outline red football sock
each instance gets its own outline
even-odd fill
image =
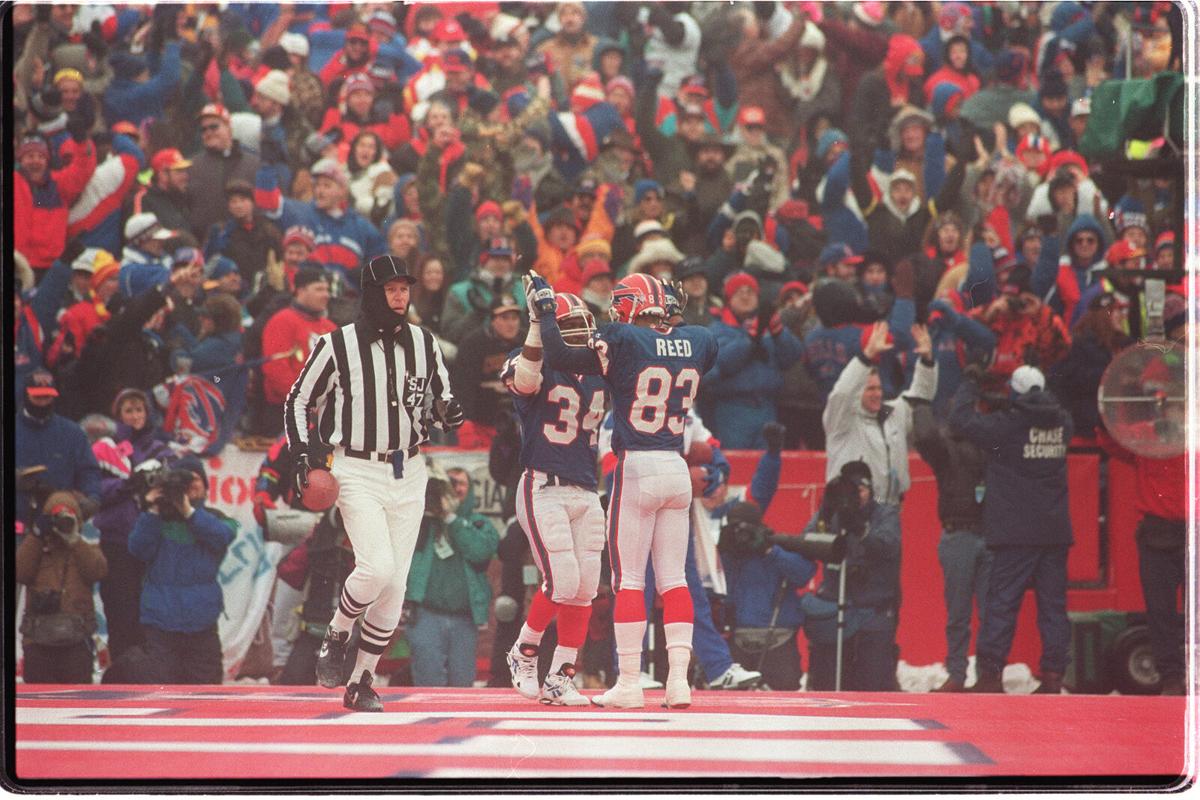
[[[555,603],[546,596],[543,591],[539,590],[533,595],[526,623],[530,629],[541,632],[545,630],[553,619],[560,608],[559,604]]]
[[[591,611],[591,606],[577,606],[561,604],[558,610],[558,636],[559,646],[578,649],[586,638]]]
[[[644,591],[640,589],[620,589],[616,594],[613,616],[615,622],[637,622],[646,620],[645,601]]]
[[[661,595],[663,604],[663,618],[664,624],[677,623],[694,623],[694,610],[690,595],[686,586],[681,586],[667,591]]]

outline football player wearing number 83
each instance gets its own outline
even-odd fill
[[[527,285],[528,306],[538,319],[545,359],[550,369],[571,374],[602,376],[610,389],[614,417],[613,450],[618,459],[608,511],[608,543],[615,603],[614,628],[620,672],[615,686],[592,701],[607,707],[638,708],[645,704],[638,682],[643,635],[647,624],[643,594],[647,561],[652,558],[664,612],[664,625],[669,667],[664,706],[671,708],[687,707],[691,701],[687,672],[691,656],[693,610],[685,579],[691,488],[688,467],[681,454],[685,422],[703,376],[715,362],[718,343],[708,330],[699,326],[668,327],[668,300],[665,286],[652,276],[637,274],[622,279],[614,289],[611,314],[617,322],[592,335],[586,348],[569,345],[555,316],[556,298],[543,279],[534,276]]]
[[[509,355],[501,376],[513,397],[522,432],[521,462],[524,469],[517,485],[516,514],[544,580],[532,600],[527,620],[507,657],[514,686],[522,696],[555,705],[586,706],[590,702],[578,692],[572,681],[578,652],[584,641],[601,571],[601,554],[605,539],[605,517],[598,498],[596,473],[598,429],[605,412],[606,388],[602,377],[555,370],[544,363],[536,310],[530,309],[532,324],[523,347]],[[554,300],[553,312],[567,346],[585,349],[596,329],[594,318],[581,299],[571,294],[559,294]],[[554,618],[558,624],[558,641],[544,685],[539,689],[537,678],[538,649],[545,629]]]

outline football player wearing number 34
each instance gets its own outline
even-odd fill
[[[605,707],[638,708],[645,706],[639,682],[641,653],[646,617],[643,593],[647,560],[652,558],[663,609],[669,667],[664,705],[670,708],[686,708],[691,701],[688,673],[692,646],[693,608],[684,577],[692,491],[689,472],[681,453],[686,416],[695,399],[702,376],[712,367],[717,355],[717,341],[707,329],[698,326],[668,327],[668,297],[664,285],[651,276],[636,273],[621,280],[614,289],[611,314],[617,322],[592,335],[587,347],[571,347],[566,342],[555,317],[555,295],[543,279],[532,277],[527,288],[530,309],[537,314],[546,362],[550,368],[565,373],[602,376],[610,389],[614,415],[613,450],[618,458],[608,510],[608,541],[614,596],[614,630],[620,672],[615,687],[591,701]]]
[[[522,432],[521,463],[524,469],[517,485],[516,512],[544,581],[533,597],[527,620],[507,657],[514,686],[522,696],[552,705],[585,706],[590,703],[572,684],[578,652],[584,641],[601,571],[601,554],[605,539],[605,517],[598,498],[596,468],[599,425],[604,415],[607,392],[602,377],[554,370],[543,361],[537,310],[530,308],[532,323],[524,347],[510,354],[501,376],[513,397]],[[587,348],[596,328],[594,318],[582,300],[568,293],[555,296],[553,313],[567,347]],[[544,685],[539,689],[537,681],[538,651],[545,628],[557,617],[558,641]]]

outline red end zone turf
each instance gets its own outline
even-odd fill
[[[545,707],[518,699],[512,691],[381,688],[384,714],[351,714],[341,707],[340,690],[268,686],[174,687],[110,686],[81,687],[20,686],[16,696],[16,774],[19,779],[350,779],[406,777],[745,777],[931,777],[935,778],[1146,775],[1185,775],[1185,697],[1031,696],[841,693],[697,692],[690,710],[670,712],[660,707],[662,691],[646,693],[647,709],[639,711]]]

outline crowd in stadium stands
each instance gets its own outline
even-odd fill
[[[1138,462],[1141,567],[1165,692],[1182,687],[1182,630],[1172,588],[1183,581],[1183,466],[1130,455],[1107,436],[1095,402],[1099,378],[1115,353],[1147,333],[1143,280],[1120,270],[1176,267],[1183,243],[1181,183],[1109,164],[1162,160],[1181,144],[1167,112],[1181,83],[1181,11],[1172,2],[767,2],[18,4],[14,9],[14,276],[18,580],[26,585],[25,680],[91,681],[92,584],[99,584],[113,667],[122,680],[219,682],[217,569],[238,524],[206,505],[198,484],[146,486],[159,465],[205,480],[201,459],[234,445],[267,452],[253,502],[264,536],[288,544],[277,586],[301,615],[268,675],[289,683],[313,683],[313,661],[349,557],[336,511],[295,539],[270,521],[293,499],[281,408],[317,336],[354,320],[362,266],[380,253],[406,258],[417,274],[409,317],[439,336],[468,423],[439,444],[492,451],[492,476],[511,493],[513,420],[498,370],[529,324],[520,278],[531,272],[582,298],[604,326],[615,280],[640,271],[676,287],[684,324],[710,326],[721,346],[715,367],[704,376],[695,411],[723,449],[765,450],[782,425],[782,450],[828,450],[830,475],[859,481],[873,532],[850,556],[852,688],[893,688],[902,497],[910,442],[938,473],[949,623],[946,691],[963,689],[973,604],[997,611],[980,632],[979,681],[996,689],[1013,630],[1003,619],[1032,581],[1044,613],[1042,685],[1056,691],[1065,666],[1065,497],[1028,490],[1058,477],[1065,445],[1102,447]],[[524,603],[524,539],[478,516],[470,478],[452,471],[425,521],[457,554],[432,560],[427,534],[409,575],[411,680],[469,685],[478,627],[487,625],[493,595]],[[798,628],[823,610],[792,602],[814,573],[804,558],[766,546],[728,568],[733,626]],[[580,672],[588,682],[614,675],[602,613],[597,613]],[[1173,273],[1163,313],[1168,336],[1182,338],[1189,296]],[[1055,465],[1018,463],[1030,427],[1066,435],[1036,446]],[[811,684],[832,688],[832,652],[814,643]],[[514,641],[513,612],[495,616],[496,654]],[[758,578],[791,587],[784,599],[754,593]],[[502,581],[489,584],[485,568],[499,553]],[[813,598],[836,599],[835,573]],[[1145,79],[1137,96],[1119,91],[1127,78]],[[794,687],[801,666],[785,664],[783,682]],[[729,474],[716,468],[707,495]],[[505,684],[501,655],[491,678]]]

